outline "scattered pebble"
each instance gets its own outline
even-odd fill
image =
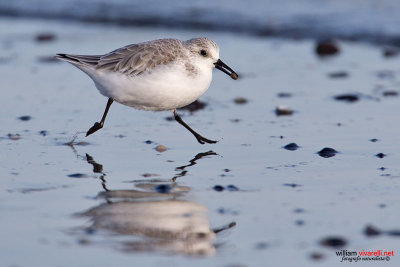
[[[400,236],[400,230],[388,230],[390,231],[386,231],[385,233],[390,236],[396,236],[396,237]]]
[[[306,223],[302,220],[296,220],[295,223],[295,225],[300,226],[304,225]]]
[[[318,152],[316,153],[320,156],[325,158],[329,158],[335,156],[338,152],[339,154],[339,152],[332,148],[326,147],[324,148]]]
[[[317,55],[322,57],[325,56],[329,56],[337,54],[339,52],[339,48],[337,44],[334,41],[330,40],[324,40],[318,42],[315,47],[315,51]]]
[[[225,188],[229,191],[239,191],[239,187],[238,189],[235,185],[229,185]]]
[[[292,211],[295,213],[304,213],[305,211],[305,210],[301,208],[297,208]]]
[[[238,97],[234,99],[234,103],[236,104],[243,105],[241,104],[246,104],[248,101],[246,98],[242,97]]]
[[[387,155],[383,153],[379,153],[375,155],[375,156],[379,158],[383,158]]]
[[[294,111],[288,107],[283,105],[278,105],[280,106],[277,106],[275,110],[275,114],[278,116],[287,116],[292,115]]]
[[[151,177],[160,176],[158,174],[150,173],[145,173],[140,176],[142,176],[146,178]]]
[[[356,94],[343,94],[341,95],[335,96],[334,99],[338,101],[342,101],[346,102],[351,103],[355,102],[359,100],[359,96]]]
[[[293,183],[289,184],[290,183],[287,183],[282,185],[294,188],[302,186],[303,185]]]
[[[277,97],[282,98],[288,98],[292,97],[292,94],[291,93],[281,92],[282,93],[278,93],[277,96]]]
[[[369,237],[373,236],[377,236],[382,234],[382,232],[378,229],[375,227],[371,225],[367,225],[365,229],[364,230],[364,234]]]
[[[159,146],[155,147],[155,150],[159,152],[165,152],[167,149],[168,148],[163,145],[157,145]]]
[[[196,111],[204,109],[207,105],[207,103],[197,100],[192,103],[188,105],[181,108],[179,109],[182,110],[187,110],[192,113]]]
[[[173,187],[167,184],[160,184],[162,185],[158,185],[154,187],[154,190],[159,193],[167,194],[171,192],[173,188],[171,188]]]
[[[328,237],[320,241],[320,245],[328,247],[336,248],[345,247],[343,246],[347,245],[347,241],[344,238],[340,237]]]
[[[56,38],[55,34],[51,33],[40,33],[38,34],[37,34],[35,38],[37,42],[47,42],[54,41]]]
[[[311,259],[316,261],[321,260],[325,257],[324,254],[323,254],[319,252],[312,252],[310,255],[310,257]]]
[[[68,177],[73,178],[87,178],[88,176],[88,175],[80,173],[77,173],[73,174],[69,174]]]
[[[300,147],[295,143],[290,143],[286,145],[283,147],[283,148],[290,151],[294,151],[298,149]]]
[[[18,117],[19,120],[24,121],[28,121],[32,119],[32,117],[28,115],[26,115]]]
[[[374,142],[374,143],[380,140],[377,140],[379,139],[373,138],[368,141],[373,142]]]
[[[388,168],[383,167],[379,167],[381,168],[378,168],[378,170],[384,171]]]
[[[44,130],[40,131],[39,134],[43,136],[47,136],[49,134],[48,131]]]
[[[269,244],[266,242],[258,242],[255,246],[256,249],[261,250],[268,248]]]
[[[19,134],[17,133],[18,134],[13,134],[9,133],[8,136],[9,139],[15,141],[20,139],[21,138]]]
[[[148,144],[152,144],[154,142],[150,140],[147,140],[143,143]]]
[[[215,185],[213,188],[215,191],[220,192],[224,190],[224,187],[220,185]]]
[[[336,72],[333,72],[328,74],[329,77],[335,79],[343,78],[347,78],[349,76],[348,72],[344,71],[340,71]]]
[[[382,93],[384,97],[391,97],[398,96],[399,92],[398,94],[398,91],[392,90],[387,90],[389,91],[385,91]]]
[[[396,48],[385,48],[383,51],[383,56],[387,58],[398,56],[400,54],[400,50]]]

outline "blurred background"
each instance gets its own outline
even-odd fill
[[[222,30],[261,36],[280,36],[296,38],[340,38],[352,40],[364,40],[372,42],[398,45],[400,41],[398,26],[400,22],[400,3],[396,0],[257,0],[243,1],[227,0],[215,1],[211,0],[193,1],[157,1],[117,0],[113,1],[101,0],[60,0],[56,1],[48,0],[1,0],[0,5],[0,16],[47,18],[62,20],[73,20],[119,24],[120,25],[153,26],[193,29]]]

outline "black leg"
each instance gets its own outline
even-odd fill
[[[86,137],[95,132],[103,127],[104,123],[106,117],[110,107],[114,100],[111,98],[109,98],[102,118],[100,122],[95,122],[95,124],[87,131],[86,136]]]
[[[175,108],[174,112],[174,116],[176,121],[182,125],[194,135],[199,143],[201,144],[210,143],[210,144],[217,143],[217,141],[206,139],[208,138],[205,138],[199,134],[187,125],[181,118],[178,114]]]

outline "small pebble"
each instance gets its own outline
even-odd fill
[[[368,224],[364,230],[364,234],[369,237],[373,236],[377,236],[382,234],[382,232],[378,229],[373,226],[369,225]]]
[[[238,97],[234,99],[235,104],[239,104],[240,105],[245,104],[249,101],[245,98],[243,97]]]
[[[51,33],[41,33],[37,34],[35,39],[36,39],[37,42],[47,42],[54,41],[56,37],[55,34]]]
[[[344,71],[340,71],[336,72],[333,72],[328,74],[329,77],[334,79],[343,78],[347,78],[349,76],[348,72]]]
[[[173,187],[167,184],[160,184],[162,185],[157,185],[154,189],[156,192],[161,193],[167,194],[171,192],[172,188]]]
[[[232,185],[229,185],[225,188],[229,191],[239,191],[239,190],[236,186]]]
[[[399,92],[398,94],[398,91],[384,91],[383,94],[383,96],[387,97],[391,97],[398,96]]]
[[[329,158],[334,156],[339,152],[335,150],[335,149],[327,147],[324,148],[318,152],[316,153],[320,156],[325,158]]]
[[[396,236],[396,237],[400,236],[400,230],[388,230],[390,231],[386,231],[385,233],[390,236]]]
[[[18,118],[18,119],[22,121],[28,121],[32,119],[32,117],[28,115],[25,115]]]
[[[213,188],[215,191],[220,192],[224,190],[224,187],[220,185],[215,185]]]
[[[290,143],[286,145],[283,147],[283,148],[290,151],[294,151],[298,149],[300,147],[295,143]]]
[[[302,220],[296,220],[295,223],[295,225],[300,226],[304,225],[306,223]]]
[[[154,143],[150,140],[147,140],[143,143],[147,144],[151,144]]]
[[[383,158],[387,155],[383,153],[379,153],[375,155],[375,156],[379,158]]]
[[[321,260],[324,258],[324,254],[323,254],[319,252],[314,252],[310,254],[310,257],[311,259],[316,261]]]
[[[163,145],[157,145],[159,146],[155,147],[155,150],[159,152],[164,152],[168,149]]]
[[[292,94],[291,93],[281,92],[282,93],[278,93],[277,96],[277,97],[282,98],[288,98],[292,97]]]
[[[20,139],[21,138],[19,134],[17,133],[18,134],[13,134],[9,133],[8,136],[9,139],[15,141]]]
[[[334,99],[338,101],[342,101],[346,102],[351,103],[355,102],[359,100],[359,96],[355,94],[343,94],[341,95],[335,96]]]
[[[294,188],[302,186],[303,185],[293,183],[291,184],[287,183],[282,185]]]
[[[340,237],[328,237],[320,241],[320,245],[328,247],[338,248],[343,247],[347,244],[347,242],[344,238]]]
[[[275,114],[278,116],[287,116],[292,115],[294,111],[288,107],[283,105],[278,105],[280,106],[277,106],[275,110]]]
[[[87,178],[88,176],[88,175],[80,173],[74,173],[76,174],[72,174],[68,175],[68,177],[73,178]]]
[[[383,56],[387,58],[398,56],[400,54],[400,50],[396,48],[385,48],[383,52]]]
[[[339,48],[337,44],[334,41],[330,40],[324,40],[318,42],[315,47],[315,51],[317,55],[322,57],[325,56],[331,56],[336,54],[339,52]]]
[[[371,142],[375,142],[380,141],[378,139],[374,138],[369,140]]]
[[[40,131],[39,134],[43,136],[47,136],[49,134],[48,131],[44,130]]]
[[[188,105],[181,108],[179,109],[182,110],[187,110],[192,113],[196,111],[204,109],[207,105],[207,103],[202,101],[197,100],[192,103]]]

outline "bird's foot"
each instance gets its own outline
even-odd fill
[[[101,129],[103,126],[103,124],[98,122],[94,122],[96,123],[87,131],[86,136],[86,137]]]

